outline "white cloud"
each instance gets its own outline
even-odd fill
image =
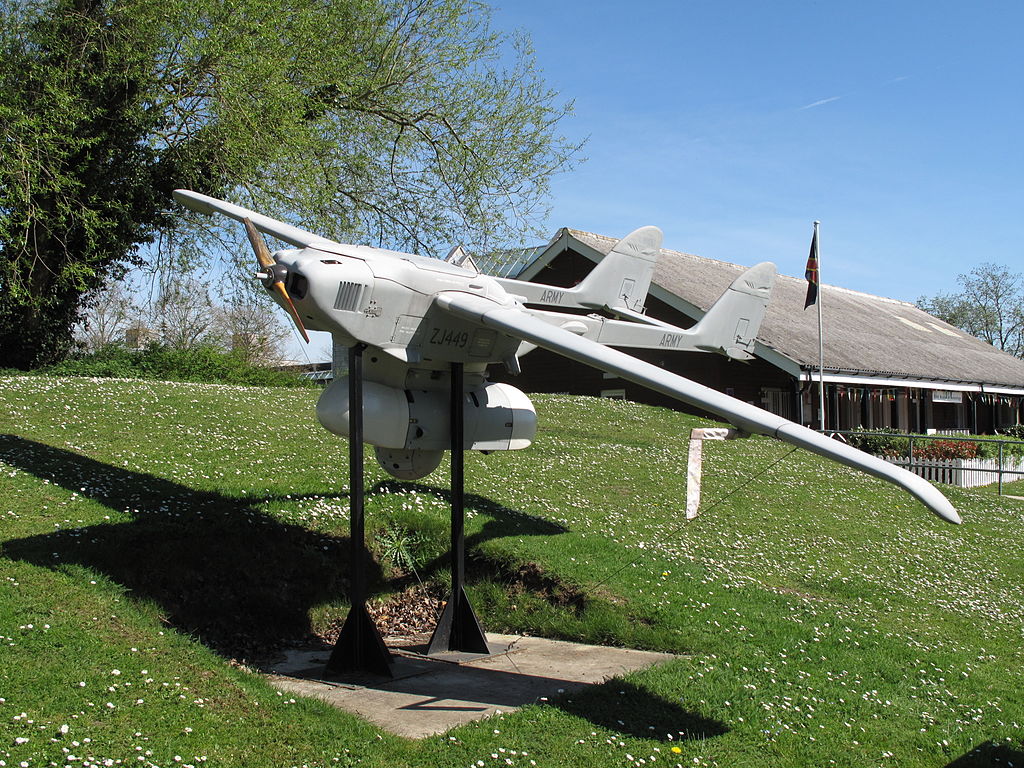
[[[806,105],[800,108],[800,110],[804,110],[809,109],[823,105],[832,102],[839,100],[842,96],[834,96],[828,98],[819,100]]]

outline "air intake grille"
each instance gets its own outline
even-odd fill
[[[350,282],[340,282],[338,291],[334,305],[335,309],[343,311],[358,311],[360,307],[363,293],[365,287],[363,284]]]

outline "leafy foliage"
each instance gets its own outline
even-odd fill
[[[294,374],[251,365],[243,354],[226,352],[213,345],[205,344],[188,348],[179,348],[164,344],[152,344],[141,352],[114,345],[103,348],[93,353],[74,356],[39,371],[46,374],[59,375],[147,379],[170,381],[182,381],[288,387],[307,386],[305,382]]]
[[[196,268],[225,250],[222,231],[183,226],[169,195],[175,186],[226,196],[284,219],[303,211],[302,224],[333,237],[431,251],[461,239],[482,248],[517,239],[544,213],[550,176],[570,166],[576,147],[558,134],[555,125],[568,110],[541,81],[526,39],[507,37],[490,29],[488,8],[469,0],[344,0],[336,3],[272,0],[5,0],[0,6],[0,122],[6,145],[0,164],[0,347],[8,365],[24,369],[58,360],[67,352],[83,295],[143,261],[138,248],[154,243],[147,253],[172,254]]]
[[[4,3],[0,9],[0,122],[6,140],[0,160],[0,348],[7,364],[23,368],[59,359],[71,346],[71,329],[83,293],[120,274],[125,264],[138,263],[137,245],[149,241],[158,225],[172,177],[182,177],[172,162],[165,164],[148,139],[161,120],[147,105],[148,60],[155,54],[155,42],[121,5],[107,9],[102,3],[59,0],[49,4]]]
[[[978,457],[980,453],[977,443],[966,441],[944,440],[932,440],[922,447],[914,447],[914,457],[919,459],[934,460],[969,459]]]
[[[390,520],[375,536],[375,544],[380,553],[380,559],[399,571],[417,575],[427,563],[430,539],[426,533],[408,528]]]
[[[847,438],[849,444],[861,450],[876,456],[906,456],[908,449],[908,441],[905,435],[897,429],[889,427],[870,429],[857,427]],[[883,434],[866,434],[870,432]]]
[[[910,437],[914,439],[913,455],[915,459],[936,460],[983,458],[996,458],[999,454],[999,442],[990,436],[983,436],[980,442],[964,440],[952,440],[929,435],[908,435],[890,427],[876,428],[857,428],[846,436],[849,444],[873,455],[885,457],[906,458],[910,449]],[[1024,424],[1007,429],[1006,437],[1015,442],[1002,442],[1003,456],[1024,456]]]
[[[1021,434],[1020,425],[1009,429],[1008,434],[998,436],[998,438],[1004,438],[1009,440],[1009,442],[1002,442],[1002,452],[1004,456],[1024,456],[1024,434]],[[984,442],[978,443],[978,455],[985,458],[997,458],[1000,452],[999,447],[1000,443],[993,439],[988,439]]]
[[[919,298],[916,306],[1014,356],[1024,356],[1024,276],[1010,271],[1007,267],[986,262],[976,267],[970,273],[958,275],[959,292]]]

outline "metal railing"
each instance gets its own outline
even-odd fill
[[[943,469],[952,469],[961,472],[984,473],[993,473],[997,475],[998,495],[1003,494],[1004,475],[1024,476],[1024,448],[1011,457],[1006,450],[1007,445],[1024,446],[1024,441],[1001,438],[973,437],[945,434],[934,434],[926,435],[892,432],[882,432],[863,430],[826,430],[826,434],[839,437],[845,442],[849,442],[846,436],[874,436],[907,441],[907,448],[905,457],[894,456],[882,457],[927,479],[942,482],[951,482],[934,476],[939,473],[928,470]],[[991,468],[980,466],[986,458],[940,460],[916,458],[914,454],[915,442],[919,443],[937,440],[959,442],[982,443],[995,443],[997,447],[997,455],[994,459],[996,466]],[[1017,468],[1007,468],[1008,459],[1014,459],[1013,463]],[[973,462],[972,466],[965,463]]]

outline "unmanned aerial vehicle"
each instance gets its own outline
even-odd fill
[[[177,190],[174,198],[196,212],[224,215],[245,224],[260,266],[259,277],[305,336],[306,329],[331,332],[336,345],[365,349],[362,440],[374,446],[380,466],[399,479],[416,479],[434,471],[452,440],[450,389],[461,388],[465,448],[484,452],[526,448],[535,436],[536,414],[527,396],[511,385],[487,381],[487,366],[498,363],[513,373],[520,371],[520,356],[539,346],[649,388],[724,419],[743,432],[770,436],[898,485],[947,522],[959,523],[961,518],[945,496],[923,478],[803,426],[631,356],[620,348],[651,348],[713,352],[749,360],[775,275],[774,264],[759,264],[742,274],[693,328],[683,330],[649,318],[642,311],[661,244],[661,231],[646,226],[623,238],[578,287],[570,289],[491,277],[460,265],[457,248],[446,261],[366,246],[341,244],[236,205],[190,191]],[[343,378],[327,387],[317,405],[317,417],[328,430],[346,437],[350,433],[349,389]],[[259,233],[267,234],[293,247],[271,254]]]

